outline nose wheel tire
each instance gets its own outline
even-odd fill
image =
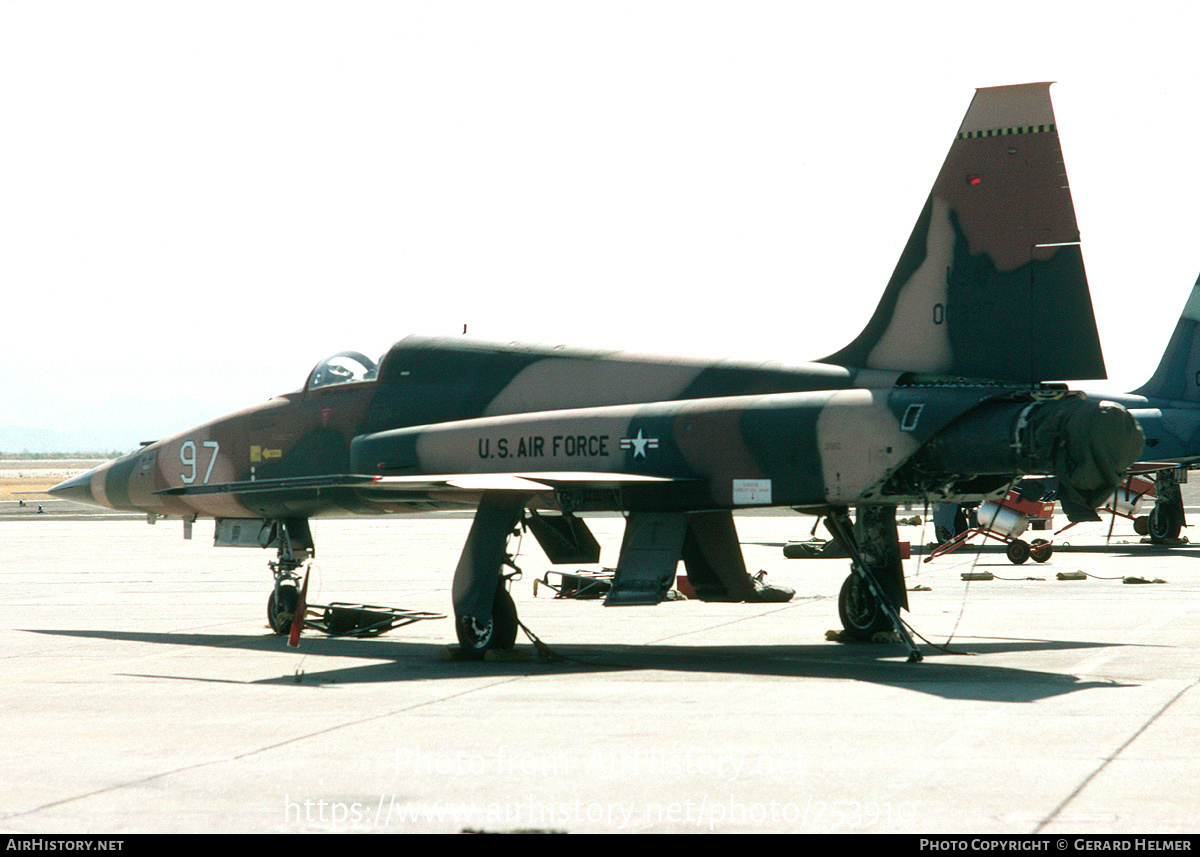
[[[267,608],[268,621],[273,632],[279,635],[286,635],[290,633],[293,617],[299,605],[299,592],[296,586],[290,583],[276,585],[269,598]]]

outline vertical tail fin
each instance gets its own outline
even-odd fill
[[[992,379],[1021,384],[1050,380],[1100,379],[1106,375],[1079,244],[1079,233],[1065,171],[1047,82],[978,90],[873,318],[852,344],[820,361],[857,367]]]
[[[1190,294],[1160,362],[1152,377],[1133,393],[1150,398],[1161,398],[1195,402],[1200,402],[1200,279],[1199,277]]]

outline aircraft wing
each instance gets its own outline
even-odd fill
[[[565,486],[602,488],[639,483],[660,483],[687,481],[666,477],[624,473],[575,471],[571,472],[491,472],[448,474],[420,474],[393,476],[377,476],[350,474],[250,480],[174,487],[155,492],[160,495],[187,496],[222,494],[276,493],[292,491],[305,492],[324,489],[346,488],[393,494],[415,493],[433,490],[496,491],[540,492]]]
[[[542,491],[564,486],[581,487],[613,487],[635,483],[662,483],[685,480],[639,474],[577,471],[571,472],[466,473],[462,474],[396,476],[377,477],[366,488],[397,492],[443,488],[447,487],[475,491],[483,490]]]

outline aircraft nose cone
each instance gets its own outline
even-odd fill
[[[90,470],[84,473],[79,474],[64,481],[49,489],[48,493],[59,498],[91,505],[98,505],[91,488],[91,481],[95,470]]]

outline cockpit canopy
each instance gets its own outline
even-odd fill
[[[317,364],[309,374],[304,390],[309,391],[324,387],[373,380],[377,377],[377,363],[357,351],[344,351],[333,355]]]

